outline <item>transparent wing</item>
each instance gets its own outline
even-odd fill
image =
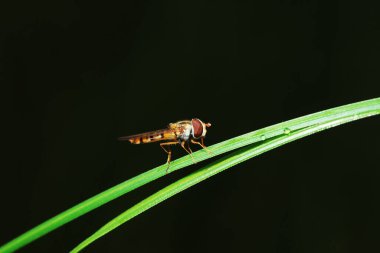
[[[149,136],[155,136],[167,133],[168,132],[172,132],[172,130],[166,129],[161,129],[159,130],[151,131],[138,134],[126,136],[119,137],[118,140],[122,141],[126,141],[132,139],[144,137]]]

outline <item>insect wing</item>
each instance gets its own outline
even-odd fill
[[[176,137],[175,133],[173,130],[169,129],[162,129],[160,130],[152,131],[134,135],[126,136],[119,137],[118,140],[123,141],[129,141],[133,144],[147,143],[165,140],[175,139]]]

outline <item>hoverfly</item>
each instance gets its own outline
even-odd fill
[[[200,119],[194,118],[191,120],[187,120],[179,121],[175,123],[170,123],[166,129],[163,129],[134,135],[119,137],[118,139],[122,141],[128,141],[133,144],[142,144],[161,141],[168,141],[160,143],[161,148],[168,154],[167,161],[168,166],[167,171],[170,165],[172,152],[170,146],[171,145],[180,144],[183,149],[189,154],[194,162],[194,158],[190,146],[190,142],[199,145],[210,153],[204,144],[204,139],[206,135],[208,127],[211,127],[211,124],[202,122]]]

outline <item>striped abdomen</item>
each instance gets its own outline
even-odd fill
[[[162,129],[164,130],[161,130],[134,135],[122,137],[119,138],[119,140],[127,140],[134,144],[148,143],[160,141],[165,140],[175,140],[176,138],[175,132],[171,130],[167,129]]]

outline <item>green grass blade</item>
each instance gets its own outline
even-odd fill
[[[216,144],[209,147],[212,152],[212,156],[203,150],[192,153],[197,161],[202,161],[211,157],[222,154],[259,141],[281,135],[288,131],[292,132],[317,124],[323,124],[330,121],[347,117],[358,115],[362,113],[377,112],[380,108],[380,98],[368,100],[355,103],[334,108],[294,119],[242,135]],[[12,252],[24,246],[69,222],[127,193],[166,174],[166,165],[164,164],[123,182],[76,205],[33,228],[11,241],[0,247],[0,252]],[[168,173],[191,165],[192,161],[187,155],[172,162]]]
[[[78,252],[93,242],[129,220],[178,193],[237,164],[238,164],[263,153],[288,143],[307,136],[324,130],[333,127],[349,122],[378,114],[380,114],[380,109],[376,112],[371,112],[363,113],[335,120],[294,131],[280,137],[275,137],[260,144],[252,144],[230,154],[179,180],[160,190],[127,210],[109,222],[81,243],[70,252],[74,253]]]

